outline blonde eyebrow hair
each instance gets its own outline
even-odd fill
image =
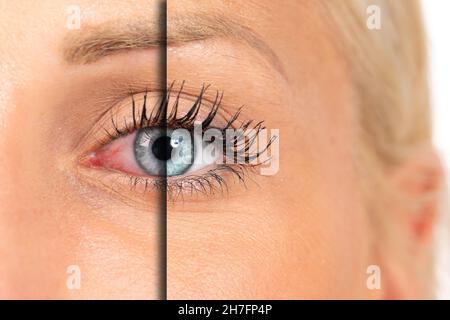
[[[156,24],[142,23],[130,23],[118,21],[116,22],[107,22],[96,26],[90,25],[85,27],[74,34],[73,31],[65,37],[62,48],[64,60],[70,64],[90,64],[96,62],[102,58],[125,50],[150,48],[164,45],[164,36]]]
[[[127,50],[157,48],[163,46],[177,46],[192,42],[218,38],[240,42],[255,50],[276,70],[286,78],[286,73],[278,56],[269,45],[253,30],[226,16],[220,15],[183,14],[182,16],[171,17],[167,27],[167,36],[165,27],[146,19],[131,22],[123,21],[108,22],[95,26],[87,26],[82,29],[82,33],[71,33],[63,40],[63,56],[65,61],[70,64],[90,64],[110,55]]]

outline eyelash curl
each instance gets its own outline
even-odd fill
[[[270,146],[277,137],[271,137],[264,147],[253,153],[252,148],[257,141],[258,135],[266,128],[263,121],[257,122],[250,120],[240,122],[239,120],[243,107],[241,107],[227,119],[222,127],[211,126],[219,111],[223,98],[223,93],[216,90],[215,97],[212,101],[205,102],[205,94],[211,85],[203,85],[194,101],[186,113],[180,115],[179,104],[184,91],[185,80],[178,90],[174,91],[175,81],[170,84],[165,95],[157,101],[153,108],[149,108],[148,103],[149,90],[143,91],[143,102],[139,107],[136,103],[135,93],[131,93],[131,117],[123,118],[121,122],[112,112],[110,118],[112,130],[102,127],[107,137],[99,141],[99,145],[105,145],[118,138],[132,133],[140,129],[150,127],[158,127],[174,129],[183,128],[192,132],[195,123],[198,118],[202,107],[209,107],[204,119],[200,122],[203,132],[211,128],[218,129],[224,138],[220,142],[223,147],[223,156],[233,154],[232,164],[224,160],[222,164],[201,174],[191,174],[184,176],[162,177],[147,177],[128,175],[129,180],[132,190],[142,185],[144,193],[152,187],[166,192],[172,200],[183,198],[185,193],[192,195],[196,193],[209,194],[228,192],[228,182],[224,175],[231,175],[246,187],[246,178],[250,177],[249,172],[255,172],[256,168],[270,159],[258,162],[259,157],[268,150]],[[234,129],[238,134],[227,140],[226,130]]]

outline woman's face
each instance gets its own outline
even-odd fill
[[[155,1],[87,0],[69,1],[64,0],[18,1],[2,0],[0,66],[2,76],[0,95],[0,296],[4,298],[158,298],[166,267],[168,298],[275,298],[361,298],[381,295],[367,288],[367,268],[376,262],[369,242],[372,232],[361,195],[356,160],[358,142],[356,108],[344,59],[331,44],[336,35],[327,25],[329,14],[318,7],[315,1],[233,1],[168,0],[167,21],[167,61],[163,62],[158,40],[159,5]],[[154,106],[157,99],[152,93],[167,70],[167,84],[175,83],[170,100],[180,91],[179,114],[186,113],[204,85],[209,85],[204,101],[213,101],[216,90],[224,93],[218,117],[227,120],[243,105],[239,121],[263,121],[268,130],[279,130],[276,141],[270,146],[272,170],[264,176],[260,170],[244,170],[243,181],[229,171],[217,171],[212,193],[204,184],[189,189],[181,182],[166,192],[151,186],[155,180],[138,166],[133,144],[137,132],[130,127],[128,136],[118,138],[112,134],[130,118],[133,97],[136,101],[136,119],[140,121],[144,93],[148,91],[148,104]],[[206,168],[198,168],[188,173],[203,181]],[[202,106],[199,116],[209,113]]]

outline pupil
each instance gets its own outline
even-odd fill
[[[173,148],[171,145],[171,137],[165,136],[163,136],[156,139],[152,146],[152,151],[154,155],[157,159],[162,161],[166,161],[170,159]]]

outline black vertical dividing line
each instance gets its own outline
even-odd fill
[[[167,167],[164,166],[161,178],[160,199],[159,230],[158,229],[160,235],[159,240],[159,299],[163,300],[167,300]],[[160,37],[159,54],[159,87],[161,91],[161,100],[163,104],[161,110],[160,118],[161,128],[167,136],[167,108],[164,107],[167,102],[167,36],[167,0],[159,0],[159,6],[158,10],[159,16],[159,32]]]

